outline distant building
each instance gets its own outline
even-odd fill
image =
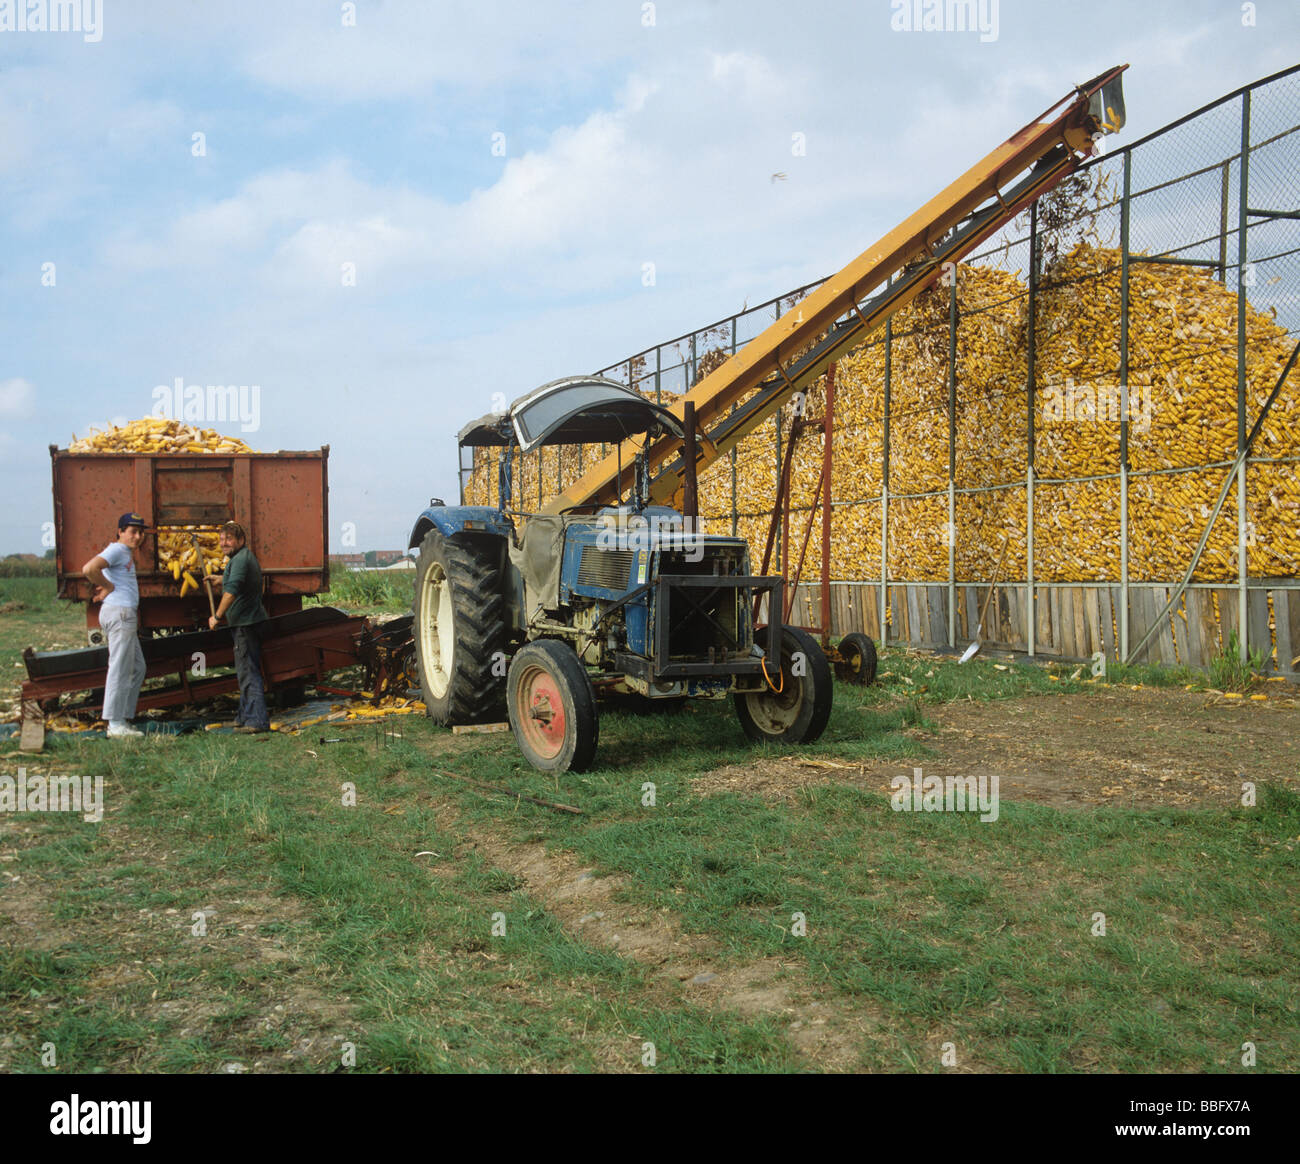
[[[374,551],[374,565],[377,567],[385,567],[406,557],[406,552],[399,550]]]
[[[351,554],[331,554],[328,559],[331,567],[353,570],[365,568],[365,555],[361,553],[353,553]]]

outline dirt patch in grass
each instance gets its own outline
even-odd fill
[[[192,902],[184,907],[141,908],[109,901],[69,916],[59,910],[69,899],[58,875],[23,863],[23,849],[43,843],[42,827],[16,821],[5,832],[0,857],[0,953],[38,952],[94,962],[68,997],[14,1005],[7,1015],[16,1033],[39,1028],[43,1008],[100,1005],[156,1031],[147,1044],[124,1046],[97,1064],[113,1071],[214,1069],[211,1059],[188,1064],[166,1058],[180,1045],[202,1040],[223,1059],[215,1069],[229,1071],[327,1071],[340,1062],[340,1043],[357,1036],[349,999],[332,996],[298,946],[310,936],[302,902],[238,884],[215,882],[195,888]],[[158,869],[176,865],[185,854],[166,849],[109,818],[97,827],[124,863],[142,863]],[[115,882],[106,877],[83,880],[78,893],[116,885],[127,899],[133,879]],[[206,911],[206,934],[193,934],[196,911]],[[192,966],[191,974],[170,979],[181,957]],[[21,1034],[9,1049],[18,1061],[25,1050]]]
[[[1000,798],[1076,808],[1113,803],[1151,808],[1230,807],[1240,804],[1243,781],[1296,785],[1300,780],[1300,715],[1293,699],[1229,700],[1220,696],[1152,688],[1120,688],[1080,694],[936,705],[925,710],[933,728],[911,728],[906,732],[936,753],[918,762],[927,776],[998,776]],[[886,759],[826,768],[827,761],[787,757],[719,768],[694,780],[693,789],[705,796],[730,791],[786,801],[810,784],[849,783],[888,794],[893,776],[910,773],[911,765]]]
[[[0,856],[0,948],[24,949],[39,952],[48,952],[62,945],[65,939],[58,926],[51,922],[51,902],[43,894],[38,879],[25,874],[19,864],[20,854],[12,845],[12,836]]]
[[[819,1071],[845,1071],[857,1067],[862,1037],[883,1026],[880,1014],[866,1005],[851,1008],[813,998],[797,984],[803,961],[772,958],[741,966],[722,966],[704,941],[681,932],[671,914],[633,906],[617,900],[623,877],[602,877],[566,852],[546,849],[542,843],[512,844],[478,830],[473,843],[491,863],[521,878],[529,891],[571,932],[589,943],[611,949],[652,968],[665,986],[698,1005],[732,1011],[745,1017],[778,1016],[793,1046]]]
[[[743,795],[757,795],[774,802],[791,802],[806,788],[839,783],[850,783],[867,786],[866,773],[871,764],[841,762],[794,756],[756,757],[751,763],[727,765],[703,774],[692,781],[692,789],[703,796],[730,792]]]

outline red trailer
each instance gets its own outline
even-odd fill
[[[58,597],[87,602],[87,627],[97,631],[99,604],[89,602],[92,584],[80,573],[81,566],[116,538],[116,521],[125,510],[141,514],[148,527],[218,526],[233,519],[243,525],[263,571],[267,612],[274,616],[301,610],[303,596],[329,590],[327,446],[312,452],[243,453],[226,455],[196,454],[71,453],[51,446]],[[156,535],[147,533],[137,556],[141,627],[189,628],[206,626],[209,605],[203,588],[182,600],[170,571],[158,568]]]

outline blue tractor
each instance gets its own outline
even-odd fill
[[[648,467],[642,451],[630,466],[626,498],[620,480],[618,505],[577,505],[559,514],[525,514],[512,509],[511,454],[550,445],[606,443],[616,446],[629,438],[687,437],[678,417],[611,379],[573,377],[548,383],[516,401],[507,411],[483,417],[460,431],[460,446],[500,448],[498,506],[430,505],[415,522],[408,546],[418,549],[413,628],[422,694],[428,716],[443,726],[498,721],[506,714],[520,749],[534,767],[547,771],[584,770],[592,764],[598,744],[597,690],[668,703],[688,698],[733,698],[740,723],[750,739],[795,743],[815,741],[827,726],[833,700],[830,667],[818,641],[798,628],[783,625],[783,579],[751,575],[747,542],[742,538],[700,534],[680,512],[648,502]]]

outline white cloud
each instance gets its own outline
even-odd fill
[[[9,419],[20,419],[30,416],[35,393],[32,384],[23,378],[10,378],[0,382],[0,418]]]
[[[126,230],[111,238],[105,246],[105,258],[111,265],[138,270],[181,268],[207,269],[235,262],[246,265],[266,258],[282,241],[307,224],[365,214],[381,194],[355,178],[347,164],[336,159],[313,170],[281,169],[264,173],[245,181],[235,194],[182,213],[159,231]]]
[[[747,52],[734,51],[725,53],[710,53],[711,78],[719,87],[736,92],[747,101],[760,103],[781,100],[788,92],[788,87],[784,79],[779,76],[765,57]]]
[[[381,186],[358,177],[350,165],[337,159],[312,170],[277,170],[250,179],[232,196],[190,210],[149,235],[138,229],[119,233],[106,244],[103,255],[111,265],[137,271],[183,268],[202,271],[233,264],[258,264],[275,283],[338,286],[341,262],[357,263],[358,281],[394,274],[421,274],[436,281],[510,268],[563,254],[574,258],[632,222],[649,220],[655,194],[655,161],[628,133],[629,110],[594,113],[580,125],[555,131],[546,147],[506,160],[497,182],[454,205],[404,187]],[[643,107],[651,89],[642,86],[629,94]]]
[[[792,131],[823,123],[806,93],[762,55],[751,51],[720,54],[699,49],[628,75],[609,104],[551,132],[540,146],[504,160],[496,180],[453,203],[409,186],[374,182],[342,157],[310,168],[282,168],[248,179],[227,197],[192,208],[166,224],[120,231],[103,248],[109,264],[130,271],[190,269],[206,278],[231,267],[281,291],[337,290],[342,262],[356,263],[358,290],[415,283],[443,289],[461,280],[495,280],[507,294],[535,296],[597,292],[637,285],[643,262],[655,262],[665,273],[734,267],[741,238],[765,238],[773,265],[798,261],[800,233],[825,234],[827,208],[868,192],[867,171],[851,161],[854,145],[832,126],[815,131],[808,157],[791,158]],[[777,170],[790,171],[790,189],[774,187],[768,177]],[[831,253],[847,257],[860,240],[852,238]],[[782,118],[775,124],[769,108],[780,103]],[[783,229],[779,240],[770,240],[775,223]]]
[[[300,2],[252,10],[257,36],[245,38],[241,68],[261,85],[329,103],[426,97],[441,87],[488,94],[528,78],[531,83],[548,74],[552,88],[562,88],[610,59],[634,50],[645,33],[639,26],[640,5],[598,4],[567,11],[550,4],[522,4],[514,0],[440,0],[439,4],[357,3],[355,27],[343,26],[340,5]]]

